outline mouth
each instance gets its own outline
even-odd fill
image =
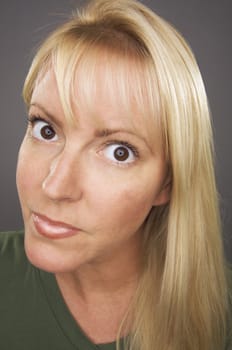
[[[32,220],[35,228],[38,233],[43,236],[50,239],[56,239],[67,238],[76,235],[80,230],[79,228],[72,226],[63,222],[55,221],[43,215],[36,213],[32,213]]]

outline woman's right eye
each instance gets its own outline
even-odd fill
[[[29,121],[31,125],[31,135],[35,138],[42,141],[56,141],[58,138],[56,133],[51,125],[47,122],[43,120],[41,120],[37,118],[37,121],[35,118],[33,121],[33,119]]]

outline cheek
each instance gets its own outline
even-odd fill
[[[24,150],[24,145],[25,141],[23,141],[19,151],[18,158],[16,174],[16,178],[17,188],[20,196],[21,198],[21,194],[23,194],[28,185],[28,181],[29,181],[31,177],[30,174],[30,163],[27,156],[25,151]]]
[[[122,185],[117,184],[108,186],[104,183],[102,184],[102,188],[98,187],[98,196],[95,192],[96,197],[95,206],[95,215],[98,215],[98,220],[104,219],[105,225],[121,229],[122,226],[129,228],[137,229],[143,222],[148,214],[152,206],[153,198],[149,189],[150,188],[146,189],[146,186],[142,186],[135,181],[131,181],[126,184]]]
[[[123,191],[122,192],[120,198],[118,198],[119,207],[123,216],[124,220],[129,222],[132,221],[141,223],[145,218],[150,210],[152,206],[152,200],[149,192],[144,191],[137,187],[138,188],[130,189],[132,190],[127,189]]]
[[[30,148],[28,147],[26,142],[24,141],[21,146],[18,157],[17,169],[16,174],[16,179],[17,187],[20,199],[21,200],[29,194],[32,194],[35,188],[39,182],[39,180],[42,176],[41,172],[43,168],[39,165],[40,163],[38,157],[35,155],[31,154]]]
[[[154,200],[159,197],[164,177],[165,169],[161,164],[149,164],[136,170],[127,177],[123,171],[123,175],[117,174],[119,176],[112,176],[109,182],[109,176],[104,176],[101,178],[95,179],[95,186],[91,186],[91,188],[95,188],[95,195],[91,197],[95,202],[94,209],[95,207],[94,216],[96,221],[101,223],[105,221],[105,225],[110,228],[111,224],[112,229],[123,230],[123,227],[131,232],[133,231],[137,231],[146,218],[154,204]]]

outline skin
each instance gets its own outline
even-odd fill
[[[112,106],[111,99],[104,95],[108,92],[100,89],[93,102],[96,119],[83,104],[80,112],[74,105],[75,125],[70,124],[64,116],[53,71],[49,71],[35,86],[29,110],[29,118],[35,116],[44,119],[29,124],[28,128],[19,153],[17,173],[17,184],[25,226],[25,247],[27,256],[32,263],[40,268],[54,273],[63,296],[73,316],[94,342],[107,342],[115,339],[118,327],[136,287],[141,258],[142,225],[153,205],[161,205],[169,201],[169,191],[165,185],[167,168],[160,144],[152,148],[147,141],[147,128],[135,106],[131,105],[133,112],[133,129],[131,115],[126,114],[119,104]],[[53,220],[60,221],[78,228],[76,234],[70,237],[59,239],[50,239],[43,236],[37,231],[33,219],[33,212],[45,215]],[[123,162],[116,161],[113,150],[121,145],[115,144],[115,140],[126,142],[133,146],[133,151],[124,146],[124,150],[130,157]],[[51,124],[54,131],[54,139],[47,140],[42,137],[41,129]],[[112,129],[120,130],[110,136],[104,131]]]

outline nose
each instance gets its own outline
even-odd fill
[[[48,173],[42,183],[42,189],[46,196],[53,200],[60,201],[66,200],[67,201],[74,201],[80,199],[82,195],[80,175],[80,165],[76,157],[64,151],[52,160],[49,168]]]

